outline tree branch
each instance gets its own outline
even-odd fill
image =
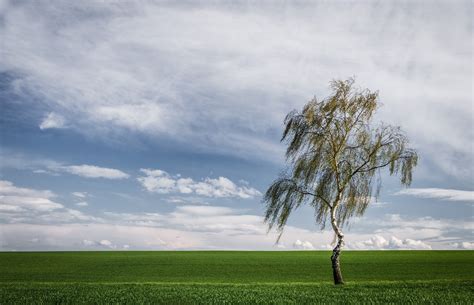
[[[332,208],[332,206],[329,202],[328,200],[327,200],[323,197],[319,195],[308,191],[301,188],[294,180],[290,179],[284,179],[292,183],[296,186],[296,191],[301,194],[305,195],[309,195],[320,199],[330,208]]]

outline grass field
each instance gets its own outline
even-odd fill
[[[472,304],[474,300],[474,251],[345,251],[342,256],[342,270],[347,284],[342,287],[335,287],[331,284],[330,253],[322,251],[300,251],[282,252],[185,251],[179,252],[60,252],[38,253],[0,253],[0,304],[110,304],[114,303],[210,304],[288,303],[292,304],[319,303],[367,304],[374,303],[426,304],[430,303],[461,304]]]

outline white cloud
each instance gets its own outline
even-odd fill
[[[129,175],[117,169],[115,169],[83,164],[84,165],[78,165],[62,166],[56,169],[63,171],[76,175],[83,177],[90,178],[95,178],[118,179],[125,179],[129,177]]]
[[[13,182],[2,180],[0,180],[0,194],[4,195],[15,196],[38,197],[45,198],[49,198],[57,196],[52,192],[48,190],[38,190],[18,187],[14,186]]]
[[[302,241],[298,239],[293,244],[293,248],[303,250],[313,250],[314,248],[314,246],[308,241]]]
[[[427,216],[423,217],[418,217],[396,214],[387,214],[377,218],[370,218],[365,217],[354,220],[354,226],[351,227],[351,231],[346,232],[346,236],[350,245],[354,248],[362,248],[366,246],[364,242],[371,240],[375,245],[374,234],[384,238],[394,249],[397,241],[391,238],[394,237],[403,241],[403,248],[417,247],[423,247],[423,245],[417,245],[417,241],[421,241],[435,249],[450,249],[453,242],[461,243],[470,237],[474,228],[474,224],[471,219],[435,218]],[[372,234],[367,234],[367,232],[372,232]]]
[[[267,228],[261,216],[245,214],[241,211],[225,207],[193,206],[178,206],[170,213],[105,213],[102,220],[87,219],[86,224],[78,224],[76,219],[68,220],[76,223],[59,223],[56,218],[65,216],[49,213],[50,219],[42,218],[43,223],[39,225],[24,223],[14,223],[1,225],[4,235],[2,249],[48,249],[79,249],[86,247],[120,249],[127,245],[134,249],[270,249],[282,249],[285,244],[292,245],[292,249],[332,249],[328,243],[332,240],[333,234],[332,230],[313,231],[290,226],[286,227],[279,244],[274,244],[279,233],[271,231],[267,235]],[[451,243],[445,244],[418,239],[424,234],[422,228],[410,231],[399,231],[400,236],[388,231],[371,234],[352,232],[346,232],[346,249],[400,249],[400,250],[462,247],[466,248],[471,245],[461,242],[455,245]],[[31,238],[36,238],[40,241],[32,247]]]
[[[9,223],[31,223],[86,222],[101,222],[100,218],[90,216],[76,210],[66,208],[61,204],[50,199],[57,196],[49,190],[38,190],[18,187],[9,181],[0,181],[0,220]]]
[[[410,188],[408,189],[404,189],[394,194],[399,195],[406,195],[418,197],[423,198],[428,198],[445,200],[450,201],[474,201],[474,191],[457,190],[453,189],[431,188]]]
[[[16,187],[12,182],[8,181],[0,180],[0,210],[6,212],[46,212],[62,208],[64,206],[49,199],[56,196],[54,193],[48,190],[39,190]]]
[[[419,240],[415,240],[407,238],[402,240],[392,235],[389,240],[385,239],[384,236],[377,235],[367,240],[363,241],[351,242],[346,245],[350,249],[362,249],[377,250],[386,249],[409,250],[430,250],[433,248],[428,244]]]
[[[56,176],[62,173],[68,173],[79,176],[89,178],[123,179],[129,178],[130,175],[118,169],[103,167],[88,164],[76,165],[72,165],[59,162],[48,159],[41,159],[37,158],[33,155],[25,155],[15,152],[11,152],[7,154],[0,152],[0,158],[2,161],[0,167],[12,168],[26,170],[30,170],[37,174],[47,174]],[[72,195],[79,197],[82,195],[86,196],[88,192],[73,192]]]
[[[91,240],[85,239],[82,241],[82,245],[89,248],[89,247],[102,248],[116,249],[117,247],[117,245],[113,244],[110,240],[106,240],[106,239],[95,241],[97,240]],[[128,245],[125,245],[122,247],[126,246]]]
[[[288,6],[283,10],[261,4],[245,5],[245,11],[232,6],[198,4],[192,7],[165,5],[153,1],[136,3],[131,0],[117,7],[103,3],[58,3],[54,9],[35,1],[5,6],[3,27],[2,70],[25,75],[15,82],[15,89],[21,93],[32,93],[41,97],[40,101],[55,113],[63,115],[74,130],[88,134],[106,136],[126,130],[143,133],[152,137],[169,137],[195,149],[269,160],[282,160],[282,147],[275,140],[285,114],[294,107],[299,107],[315,94],[322,98],[327,92],[326,85],[331,78],[357,75],[361,86],[380,90],[383,104],[380,115],[385,121],[403,126],[426,159],[434,160],[440,171],[450,174],[472,177],[472,147],[466,143],[473,143],[471,94],[471,35],[469,1],[426,6],[416,1],[404,7],[390,1],[375,5],[369,2],[355,3],[344,6],[333,2]],[[405,113],[418,113],[410,117]]]
[[[379,228],[377,229],[386,228],[392,228],[420,230],[425,229],[433,229],[433,232],[440,233],[441,230],[453,229],[460,230],[470,230],[474,229],[474,223],[471,221],[467,221],[458,219],[444,218],[435,218],[430,216],[418,217],[396,214],[386,214],[381,217],[368,219],[367,217],[353,219],[353,223],[359,228],[367,226],[374,226]]]
[[[209,216],[226,215],[233,214],[235,213],[235,209],[230,208],[226,207],[214,206],[191,206],[187,205],[189,206],[180,206],[176,207],[175,211],[178,213],[185,213],[194,215],[199,216]]]
[[[182,204],[189,205],[193,204],[194,205],[210,205],[210,203],[205,200],[202,199],[206,199],[200,196],[192,196],[185,194],[187,196],[172,196],[165,198],[166,201],[172,203],[179,205],[177,204]]]
[[[147,190],[151,192],[161,193],[166,194],[164,193],[169,193],[175,191],[176,185],[176,180],[172,178],[169,174],[163,171],[159,170],[141,169],[140,171],[144,173],[147,176],[136,178],[143,186]]]
[[[457,243],[453,243],[452,246],[457,249],[472,250],[474,250],[474,243],[472,242],[461,242]]]
[[[50,211],[57,209],[64,208],[61,204],[54,202],[47,198],[36,197],[16,196],[4,195],[0,195],[0,201],[4,206],[8,206],[17,208],[22,211],[26,209],[29,210],[45,212]]]
[[[82,198],[86,198],[87,196],[87,192],[72,192],[71,194],[76,197]]]
[[[103,246],[111,248],[115,248],[115,244],[114,246],[113,243],[111,241],[107,240],[102,240],[98,242],[100,243],[99,244]]]
[[[60,115],[56,113],[52,112],[50,112],[43,120],[39,126],[40,130],[55,128],[64,128],[65,126],[65,118]]]
[[[238,224],[245,226],[249,223],[243,217],[239,223],[234,223],[235,229],[216,230],[201,225],[201,229],[173,226],[167,225],[163,227],[138,225],[124,221],[115,223],[61,224],[6,224],[1,226],[4,237],[0,246],[1,250],[50,249],[109,249],[107,245],[100,245],[100,241],[107,240],[117,249],[123,248],[127,244],[130,248],[147,250],[154,249],[242,249],[265,249],[269,250],[274,249],[277,233],[266,234],[266,230],[261,223],[262,230],[258,232],[252,231],[238,230]],[[289,226],[286,230],[281,242],[291,244],[291,240],[295,241],[295,235],[306,239],[327,240],[331,235],[323,232],[314,232]],[[34,245],[30,242],[32,238],[38,238],[39,242]],[[214,220],[210,216],[207,221],[208,225]],[[218,219],[213,222],[219,224],[224,220]]]
[[[279,249],[286,249],[286,247],[283,243],[279,242],[275,244],[274,247],[274,248]]]
[[[96,242],[89,240],[83,240],[83,241],[82,243],[86,246],[91,246],[96,245]]]
[[[0,184],[0,220],[2,224],[2,249],[79,249],[90,247],[101,249],[121,249],[125,244],[135,249],[274,249],[278,233],[273,231],[268,233],[262,216],[247,213],[247,211],[224,206],[196,205],[187,204],[174,206],[173,210],[165,213],[127,213],[107,212],[98,217],[89,215],[76,210],[66,208],[62,205],[51,200],[56,195],[50,191],[22,188],[3,180]],[[450,237],[451,231],[472,233],[472,222],[436,219],[430,217],[414,218],[407,218],[398,214],[388,214],[381,219],[361,220],[356,223],[357,232],[346,231],[347,249],[440,249],[448,247],[468,248],[472,245],[459,238]],[[334,235],[331,230],[315,231],[298,228],[290,225],[285,228],[280,245],[292,245],[294,249],[330,249],[329,243]],[[31,239],[38,239],[37,243],[32,244]]]
[[[24,156],[20,155],[12,157],[8,156],[4,157],[0,152],[0,157],[4,160],[6,164],[2,164],[3,166],[21,169],[30,169],[37,174],[47,174],[56,176],[62,173],[67,173],[83,177],[90,178],[122,179],[126,179],[129,178],[129,174],[117,169],[85,164],[79,165],[70,165],[50,160],[40,159],[36,159],[31,156]],[[73,192],[72,195],[83,198],[85,198],[80,196],[87,196],[87,192]]]
[[[75,203],[76,206],[85,207],[83,206],[88,206],[88,203],[84,201],[79,202]]]
[[[119,213],[107,212],[106,215],[109,219],[120,224],[147,226],[159,227],[163,227],[200,232],[206,232],[220,234],[232,234],[236,235],[251,234],[255,234],[259,235],[266,234],[266,227],[263,223],[263,218],[260,216],[242,213],[238,210],[226,207],[205,205],[201,206],[193,205],[176,206],[173,211],[168,213]]]
[[[209,197],[215,197],[219,198],[226,197],[251,198],[262,195],[259,191],[246,185],[237,185],[228,178],[222,177],[215,179],[207,177],[202,181],[195,181],[191,178],[173,177],[163,170],[141,169],[141,172],[145,174],[145,176],[139,177],[137,179],[147,191],[165,194],[172,193],[193,194]]]

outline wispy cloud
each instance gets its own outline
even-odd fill
[[[72,195],[76,197],[82,198],[86,198],[87,196],[87,192],[72,192]]]
[[[67,173],[87,178],[125,179],[129,178],[131,176],[119,169],[103,167],[97,165],[85,164],[77,165],[73,164],[69,164],[48,159],[37,158],[36,156],[19,154],[14,152],[7,154],[0,152],[0,157],[2,160],[0,167],[31,170],[33,173],[40,174],[59,175],[63,173]],[[79,194],[86,195],[86,192],[75,192],[73,196],[79,196]]]
[[[165,194],[171,193],[194,194],[209,197],[217,197],[215,198],[228,197],[250,198],[262,195],[259,191],[254,188],[248,186],[243,183],[243,185],[238,185],[229,179],[224,177],[215,178],[205,178],[201,181],[196,181],[191,178],[185,178],[177,176],[174,177],[162,170],[156,169],[141,169],[140,171],[146,176],[138,177],[137,179],[147,191]]]
[[[67,208],[62,204],[51,200],[57,195],[48,190],[40,190],[18,187],[9,181],[4,181],[0,180],[0,221],[8,223],[40,223],[44,224],[53,223],[63,223],[92,221],[96,222],[101,220],[99,218],[90,216],[76,210]]]
[[[65,128],[65,118],[60,115],[53,112],[50,112],[43,120],[38,127],[42,130],[46,129],[59,128]]]
[[[51,191],[49,190],[38,190],[26,188],[19,187],[15,186],[12,182],[3,180],[1,181],[0,182],[0,192],[2,195],[17,196],[34,197],[45,198],[49,198],[57,196]]]
[[[118,179],[125,179],[129,177],[129,175],[120,170],[111,168],[99,167],[99,166],[83,164],[84,165],[77,165],[61,166],[53,169],[55,170],[67,172],[76,175],[83,177],[90,178],[95,178]]]
[[[423,198],[438,199],[450,201],[467,201],[474,202],[474,191],[469,191],[452,189],[432,188],[411,188],[405,189],[397,192],[395,195],[405,195],[418,197]]]
[[[41,97],[40,101],[54,113],[63,117],[73,129],[81,133],[109,135],[128,131],[141,133],[154,138],[166,137],[198,150],[281,162],[283,150],[277,141],[284,115],[293,108],[300,107],[316,93],[321,99],[327,92],[327,84],[333,77],[346,77],[356,74],[361,86],[380,90],[384,105],[379,116],[388,122],[399,124],[408,132],[415,145],[444,172],[454,175],[469,176],[472,171],[472,152],[468,144],[473,142],[471,95],[471,51],[470,2],[442,3],[429,6],[416,2],[403,6],[390,2],[375,4],[367,2],[344,5],[330,2],[280,7],[265,4],[245,5],[245,9],[235,9],[236,5],[166,5],[154,1],[128,2],[116,7],[105,2],[89,3],[56,3],[53,10],[45,3],[34,1],[5,6],[1,69],[24,75],[15,82],[15,91]]]

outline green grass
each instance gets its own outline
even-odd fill
[[[374,303],[398,303],[402,304],[453,303],[474,304],[474,251],[345,251],[341,257],[343,274],[347,283],[342,287],[334,287],[331,282],[330,252],[320,251],[276,252],[184,251],[180,252],[65,252],[33,253],[0,253],[0,304],[109,304],[118,303],[139,304],[143,303],[154,304],[211,304],[288,303],[292,304],[321,303],[367,304]]]

